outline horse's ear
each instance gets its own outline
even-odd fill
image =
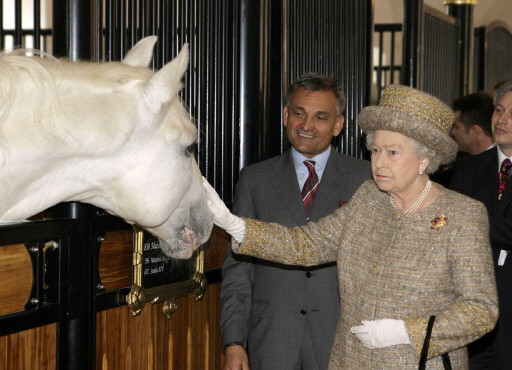
[[[175,96],[177,95],[182,86],[181,79],[187,69],[189,59],[188,44],[184,44],[179,54],[174,59],[159,70],[148,82],[147,87],[148,91],[147,92],[149,96],[158,97],[161,103],[165,103],[171,100]]]
[[[157,36],[149,36],[142,39],[135,44],[132,49],[129,50],[125,56],[122,62],[123,63],[133,67],[148,67],[152,59],[154,46],[157,40]]]

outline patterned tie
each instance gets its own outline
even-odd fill
[[[319,184],[319,180],[317,175],[315,171],[315,161],[307,160],[303,162],[307,167],[309,172],[309,176],[304,184],[302,191],[302,197],[305,211],[308,221],[311,211],[315,195],[318,189]]]
[[[501,200],[503,193],[504,192],[509,175],[508,171],[512,166],[512,162],[508,158],[503,161],[499,172],[498,179],[498,200]]]

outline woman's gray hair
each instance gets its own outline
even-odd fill
[[[441,162],[441,158],[436,152],[436,151],[428,147],[411,137],[407,136],[412,142],[413,148],[416,154],[420,161],[424,159],[429,159],[429,164],[427,167],[426,172],[430,174],[435,172],[439,167]],[[374,130],[367,132],[366,137],[366,145],[367,149],[371,151],[374,138],[375,134]]]

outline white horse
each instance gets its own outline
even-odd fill
[[[60,202],[69,201],[85,202],[101,208],[147,230],[159,238],[162,249],[167,255],[176,258],[189,258],[197,247],[208,239],[212,226],[212,218],[207,208],[201,175],[190,149],[196,142],[197,130],[178,97],[182,77],[188,66],[188,48],[186,44],[177,57],[155,73],[147,67],[151,61],[156,35],[140,40],[127,54],[123,61],[110,63],[72,62],[48,58],[23,56],[10,53],[0,56],[0,217],[0,221],[15,221],[22,220]]]

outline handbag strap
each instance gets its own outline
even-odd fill
[[[442,356],[442,360],[445,370],[452,370],[451,362],[449,357],[448,353],[443,353]]]
[[[419,366],[418,369],[421,370],[425,370],[428,353],[429,345],[432,332],[433,326],[436,316],[432,315],[429,319],[427,326],[426,334],[420,356]],[[444,353],[442,356],[442,360],[445,370],[452,370],[451,364],[448,353]]]
[[[428,352],[430,340],[431,335],[433,326],[435,320],[435,316],[433,314],[429,319],[427,326],[426,334],[424,340],[423,345],[420,356],[419,365],[418,369],[421,370],[425,370],[426,363]]]

